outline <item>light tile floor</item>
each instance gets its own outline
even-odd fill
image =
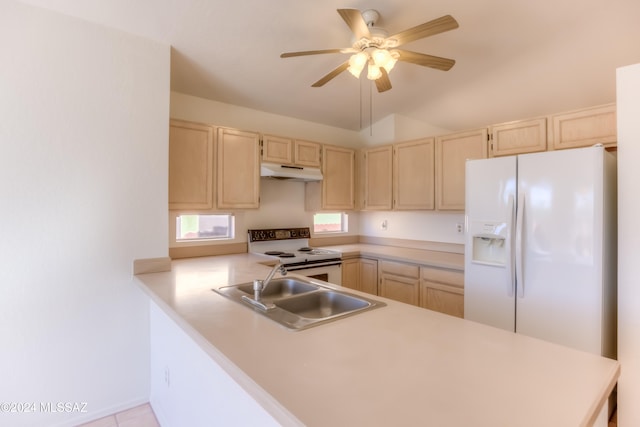
[[[150,405],[147,403],[122,412],[117,413],[82,425],[77,427],[161,427],[157,420]]]

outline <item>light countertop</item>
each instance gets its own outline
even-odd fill
[[[362,257],[383,258],[385,259],[443,268],[458,270],[464,270],[464,254],[419,249],[360,243],[331,246],[323,246],[323,249],[329,249],[341,252],[343,258],[353,257],[358,256]]]
[[[587,426],[596,417],[618,378],[620,365],[615,361],[379,297],[387,306],[302,331],[290,331],[248,308],[212,292],[213,287],[243,283],[266,276],[270,268],[259,263],[267,260],[261,255],[243,254],[172,261],[171,272],[143,274],[134,277],[142,290],[160,307],[252,396],[283,425],[305,424],[311,426],[365,425],[370,426],[406,425],[463,426]]]

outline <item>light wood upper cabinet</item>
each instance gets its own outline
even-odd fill
[[[435,143],[435,151],[436,155],[435,164],[436,177],[435,181],[436,187],[436,209],[441,210],[456,210],[463,211],[465,207],[465,164],[467,159],[478,159],[487,158],[488,151],[487,146],[487,128],[457,133],[437,137]]]
[[[338,146],[326,145],[322,145],[322,168],[323,180],[320,182],[309,182],[305,183],[305,209],[309,211],[330,210],[353,210],[355,206],[355,150]]]
[[[464,317],[464,273],[459,271],[429,267],[422,267],[421,270],[422,279],[420,293],[420,306],[432,310],[462,318]]]
[[[255,209],[259,207],[260,154],[259,133],[248,132],[225,128],[219,128],[217,135],[217,157],[216,162],[217,178],[217,207],[221,209]]]
[[[294,140],[294,164],[302,166],[315,167],[321,167],[321,151],[322,147],[321,144],[309,141],[299,140]]]
[[[213,175],[214,153],[214,128],[211,126],[175,120],[171,120],[169,138],[169,209],[209,209],[213,208],[214,199],[213,194],[214,182]]]
[[[547,150],[547,122],[546,118],[538,118],[540,119],[526,120],[506,123],[491,126],[490,131],[491,138],[490,145],[490,153],[492,157],[503,156],[543,151]]]
[[[293,139],[270,135],[264,135],[262,145],[262,161],[280,164],[293,164]]]
[[[560,114],[553,115],[549,135],[551,142],[551,149],[558,149],[573,148],[589,146],[600,143],[606,146],[615,146],[617,143],[617,129],[616,108],[615,104],[608,104],[606,105],[583,109]]]
[[[394,152],[393,173],[393,189],[394,199],[393,208],[399,210],[433,210],[435,206],[434,199],[434,171],[435,141],[433,137],[426,139],[395,144],[393,148]]]
[[[393,150],[391,145],[382,147],[364,150],[364,204],[363,208],[367,210],[392,210],[392,190],[393,192],[392,179]]]
[[[295,140],[288,138],[271,135],[263,135],[262,142],[262,161],[288,165],[294,165],[312,167],[321,167],[321,144],[309,141],[299,140]]]

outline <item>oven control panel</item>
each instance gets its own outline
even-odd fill
[[[250,242],[279,240],[296,239],[306,239],[310,238],[310,230],[307,226],[302,228],[274,229],[268,229],[248,230],[248,237]]]

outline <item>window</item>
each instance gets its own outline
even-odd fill
[[[210,240],[217,239],[232,239],[234,232],[233,215],[225,214],[208,215],[192,214],[187,215],[178,215],[176,218],[176,241]]]
[[[348,215],[344,213],[318,213],[314,215],[313,233],[323,233],[348,232]]]

